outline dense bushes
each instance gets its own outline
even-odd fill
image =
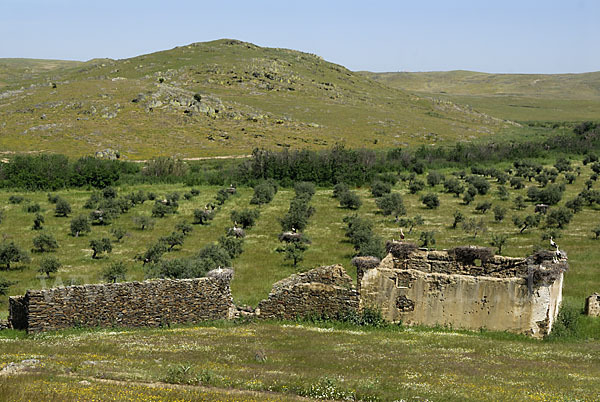
[[[113,184],[125,173],[135,173],[140,169],[132,163],[108,160],[103,160],[91,157],[83,157],[71,163],[65,155],[45,154],[39,155],[17,155],[7,164],[0,165],[0,183],[3,187],[20,188],[30,190],[53,190],[70,187],[90,186],[100,188]]]

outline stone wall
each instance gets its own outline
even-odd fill
[[[600,294],[596,293],[593,294],[586,299],[585,311],[588,316],[599,317],[600,317]]]
[[[125,326],[129,327],[169,325],[173,323],[197,322],[215,319],[228,319],[233,306],[229,283],[231,276],[225,269],[225,274],[196,279],[174,280],[167,279],[109,284],[73,286],[41,290],[28,290],[24,296],[11,298],[10,307],[11,326],[33,332],[53,330],[75,326]]]
[[[393,251],[375,268],[358,272],[361,283],[360,306],[379,309],[386,320],[407,324],[438,325],[456,328],[497,330],[525,333],[538,337],[548,334],[557,315],[562,298],[563,271],[567,268],[566,261],[555,262],[545,259],[548,255],[538,255],[525,259],[510,258],[488,255],[482,261],[477,259],[468,261],[456,257],[453,252],[420,250],[415,249],[406,254],[395,257]]]
[[[335,317],[340,313],[348,311],[357,311],[359,303],[357,292],[352,283],[352,278],[347,275],[342,266],[338,265],[319,267],[305,273],[295,275],[275,283],[267,299],[260,302],[255,312],[256,316],[261,318],[292,319],[313,315]]]

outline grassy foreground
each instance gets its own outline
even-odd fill
[[[325,325],[319,326],[294,323],[260,323],[240,324],[217,322],[199,326],[168,329],[110,330],[75,330],[24,337],[9,331],[0,333],[0,367],[27,359],[40,361],[30,366],[24,376],[0,376],[0,395],[7,399],[70,400],[198,400],[285,400],[295,395],[324,399],[367,400],[445,400],[591,401],[600,399],[600,344],[596,342],[566,343],[536,341],[513,335],[451,332],[445,330],[392,327],[379,329]],[[216,388],[169,388],[159,382],[207,386]],[[245,394],[233,390],[271,391],[275,394]],[[117,387],[101,380],[121,380],[130,384]]]

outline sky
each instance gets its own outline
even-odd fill
[[[467,70],[501,73],[574,73],[600,70],[600,0],[433,0],[391,1],[285,0],[207,1],[103,0],[0,0],[0,58],[11,57],[81,60],[104,57],[121,59],[192,43],[225,38],[239,39],[262,46],[288,48],[313,53],[353,70],[386,71],[428,71]]]

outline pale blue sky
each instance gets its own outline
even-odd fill
[[[184,1],[162,2],[150,0],[93,1],[89,0],[0,0],[0,57],[23,57],[86,60],[98,57],[125,58],[195,42],[224,38],[234,38],[264,46],[289,48],[314,53],[354,70],[389,71],[422,71],[464,69],[489,72],[510,72],[543,73],[600,71],[600,0],[509,0],[499,1],[483,0],[345,1],[309,0],[293,2],[284,0],[214,1]]]

